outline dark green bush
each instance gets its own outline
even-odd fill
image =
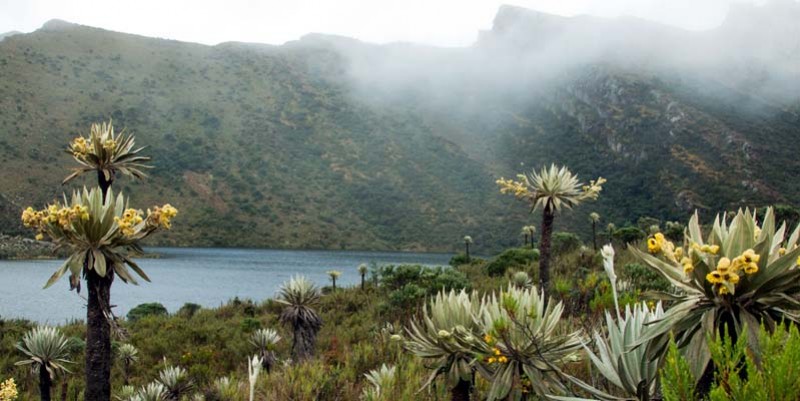
[[[182,317],[190,318],[196,314],[202,308],[199,304],[193,303],[186,303],[178,310],[177,314]]]
[[[463,265],[470,264],[470,259],[469,261],[464,253],[460,253],[455,255],[450,259],[449,264],[450,266],[455,267]],[[470,258],[473,259],[475,258]]]
[[[168,314],[167,309],[160,303],[147,303],[141,304],[135,307],[128,312],[127,317],[128,321],[134,322],[144,317],[149,316],[164,316]]]
[[[581,247],[582,243],[579,237],[575,234],[567,232],[557,232],[553,234],[551,246],[553,253],[557,255],[574,251]]]
[[[643,240],[647,236],[646,232],[636,227],[632,226],[627,226],[618,229],[614,231],[613,235],[614,239],[625,245]]]
[[[623,266],[620,276],[622,281],[628,283],[630,288],[642,291],[657,291],[666,292],[671,289],[671,284],[660,274],[649,268],[637,263],[630,263]]]
[[[241,326],[242,330],[246,333],[251,333],[261,328],[262,324],[259,320],[251,317],[247,317],[242,320]]]
[[[521,248],[512,248],[504,251],[491,262],[487,266],[487,273],[491,276],[499,276],[504,275],[509,268],[514,267],[524,267],[529,265],[539,259],[539,252],[537,249]]]

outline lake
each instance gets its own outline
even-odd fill
[[[337,281],[337,285],[347,286],[361,283],[357,268],[360,263],[446,265],[451,255],[447,254],[334,251],[314,251],[200,248],[150,248],[146,250],[161,255],[160,259],[141,259],[137,261],[153,282],[140,281],[139,286],[126,284],[117,278],[112,287],[111,298],[116,316],[124,317],[133,306],[148,302],[160,302],[171,312],[177,311],[183,304],[190,302],[209,307],[216,307],[236,297],[258,301],[273,298],[280,285],[295,274],[304,274],[320,286],[331,284],[326,270],[340,270],[343,274]],[[80,295],[68,290],[68,279],[66,275],[57,283],[46,290],[41,289],[51,275],[63,262],[58,260],[0,261],[0,318],[24,318],[48,324],[60,324],[72,319],[86,319],[86,289],[84,284]]]

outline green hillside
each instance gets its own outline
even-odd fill
[[[790,178],[798,166],[796,139],[800,133],[800,107],[774,104],[736,89],[704,80],[701,85],[676,76],[597,64],[574,69],[557,82],[524,95],[486,86],[447,82],[454,95],[449,102],[428,96],[426,81],[407,87],[401,96],[387,98],[352,76],[352,50],[378,58],[393,48],[351,42],[343,50],[342,39],[323,40],[311,38],[280,46],[229,43],[209,46],[135,36],[54,21],[34,33],[6,37],[0,44],[0,194],[2,232],[21,233],[18,211],[27,204],[41,204],[60,194],[62,173],[73,161],[61,149],[79,132],[87,132],[90,123],[112,118],[117,128],[133,132],[155,160],[151,178],[143,184],[121,179],[117,184],[143,207],[159,199],[174,199],[183,220],[161,243],[171,245],[353,249],[454,250],[463,234],[472,235],[480,252],[488,252],[517,242],[518,229],[530,221],[525,208],[498,194],[495,179],[550,162],[567,164],[583,179],[605,176],[610,179],[598,204],[588,205],[559,222],[560,228],[586,232],[588,212],[595,211],[618,225],[645,215],[665,219],[683,218],[693,208],[728,208],[777,202],[797,205],[800,185]],[[428,48],[415,50],[447,59],[463,57],[463,53]]]

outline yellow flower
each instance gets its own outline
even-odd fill
[[[683,257],[684,251],[682,247],[681,247],[674,249],[674,255],[676,259],[680,259]]]
[[[487,360],[488,363],[491,364],[496,362],[496,358],[494,357],[489,357]]]
[[[757,227],[755,227],[754,230],[754,240],[757,241],[761,234],[761,228]]]
[[[27,207],[23,212],[21,218],[24,226],[29,227],[37,227],[41,224],[42,220],[42,214],[36,211],[31,207]]]
[[[656,254],[660,252],[661,250],[661,244],[654,238],[649,238],[647,242],[648,251],[652,254]]]
[[[719,271],[712,271],[706,275],[706,280],[712,284],[716,284],[721,282],[722,281],[722,277]]]
[[[494,343],[494,339],[493,338],[490,334],[486,334],[485,336],[484,334],[484,341],[488,344],[492,344]]]
[[[724,280],[729,282],[732,284],[737,285],[740,280],[740,279],[739,275],[733,272],[730,273],[723,276]]]
[[[36,233],[35,239],[38,241],[42,241],[44,239],[44,235],[42,233],[38,233],[37,235]]]
[[[744,272],[749,275],[757,273],[759,269],[757,264],[753,263],[750,263],[744,267]]]
[[[690,274],[694,269],[691,259],[687,257],[683,257],[680,262],[683,267],[683,270],[685,274]]]
[[[780,248],[779,248],[778,252],[779,256],[784,256],[786,252],[786,248],[782,247]]]
[[[710,246],[709,247],[709,253],[713,255],[717,255],[720,249],[719,245],[712,245]]]
[[[798,256],[798,258],[796,260],[796,264],[799,265],[800,265],[800,256]]]
[[[731,269],[731,261],[730,259],[726,257],[722,257],[718,262],[716,270],[721,274],[727,274]]]
[[[507,357],[503,356],[501,356],[496,360],[500,363],[507,363],[508,361]]]
[[[499,356],[501,355],[501,351],[497,348],[493,348],[493,352],[495,356]]]
[[[747,264],[754,263],[758,263],[760,260],[760,255],[756,254],[753,249],[747,249],[742,255],[743,261]]]
[[[654,233],[654,237],[659,244],[661,244],[665,243],[666,240],[663,234],[659,232],[655,234]]]
[[[723,285],[722,284],[719,288],[719,294],[722,295],[729,294],[729,290],[727,286]]]

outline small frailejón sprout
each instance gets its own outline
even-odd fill
[[[319,302],[320,294],[319,290],[313,283],[303,276],[295,276],[281,286],[276,301],[285,305],[279,319],[283,323],[289,325],[293,331],[292,358],[294,362],[303,362],[313,357],[317,334],[322,326],[322,319],[313,307]]]
[[[51,389],[53,381],[57,373],[70,372],[66,367],[67,364],[72,363],[69,359],[70,349],[70,341],[58,329],[51,327],[37,327],[26,333],[23,337],[21,342],[16,346],[27,358],[16,363],[16,365],[31,365],[34,372],[38,372],[39,380],[40,400],[47,401],[51,400]]]
[[[530,205],[532,212],[538,209],[542,209],[543,215],[541,230],[539,272],[541,290],[546,290],[549,284],[550,278],[549,268],[551,240],[554,220],[556,213],[564,209],[569,209],[580,204],[585,201],[597,199],[606,180],[601,177],[596,180],[592,180],[588,185],[583,185],[573,173],[565,167],[558,167],[554,164],[548,168],[544,167],[539,171],[535,170],[529,173],[517,175],[517,180],[505,179],[501,177],[496,183],[500,186],[500,192],[504,194],[513,194],[516,198],[527,201]]]
[[[466,261],[469,262],[470,260],[470,246],[473,242],[473,240],[471,236],[467,235],[463,237],[463,239],[465,246],[465,253]]]
[[[361,278],[361,286],[362,292],[365,288],[365,281],[366,275],[368,271],[368,266],[363,263],[359,265],[357,269],[359,274]]]
[[[365,374],[364,375],[369,385],[364,387],[361,399],[363,401],[391,401],[392,391],[396,382],[396,370],[394,366],[382,364],[380,368],[372,370]]]
[[[800,269],[798,265],[800,254],[800,225],[786,238],[787,228],[784,222],[777,230],[772,208],[768,208],[760,226],[755,215],[748,210],[740,211],[729,221],[727,214],[717,216],[709,233],[703,236],[697,213],[689,220],[683,245],[678,247],[658,232],[647,240],[647,253],[631,248],[633,253],[639,260],[665,277],[678,290],[669,295],[672,305],[665,313],[663,318],[653,323],[639,340],[639,344],[648,343],[648,354],[651,359],[664,355],[671,335],[679,346],[691,353],[689,361],[693,375],[699,382],[700,392],[709,390],[714,375],[707,340],[728,335],[734,344],[745,329],[747,338],[758,338],[758,331],[761,324],[771,333],[784,321],[800,324]]]
[[[148,209],[146,215],[140,210],[129,206],[125,197],[120,193],[116,197],[110,188],[118,172],[138,178],[143,178],[142,169],[148,168],[143,163],[150,159],[139,155],[141,148],[135,150],[133,136],[114,133],[111,124],[94,124],[88,138],[78,137],[70,144],[68,151],[80,165],[64,182],[67,182],[81,174],[93,170],[97,171],[98,187],[74,192],[70,200],[65,194],[63,202],[56,202],[39,211],[29,207],[22,212],[23,225],[37,230],[37,238],[49,236],[58,248],[69,250],[70,256],[46,283],[45,288],[51,286],[68,271],[70,272],[70,288],[80,291],[81,277],[85,278],[88,289],[86,356],[86,380],[85,399],[90,400],[108,400],[111,396],[110,374],[111,368],[111,327],[117,327],[111,310],[110,289],[114,278],[118,276],[123,282],[138,283],[131,270],[141,279],[150,280],[132,259],[143,253],[139,242],[159,229],[171,229],[171,221],[179,212],[169,204]]]
[[[533,284],[531,280],[529,274],[524,271],[518,271],[511,277],[511,282],[515,287],[520,288],[530,288]]]
[[[159,383],[163,386],[166,400],[173,401],[179,401],[189,394],[193,387],[193,383],[189,377],[186,369],[178,366],[165,366],[159,373],[157,381]]]
[[[143,147],[135,148],[135,139],[133,135],[128,135],[123,132],[115,133],[112,122],[92,124],[88,138],[81,136],[76,137],[69,145],[66,150],[80,165],[62,182],[65,183],[85,173],[92,171],[97,171],[100,186],[104,188],[110,187],[116,176],[117,172],[140,179],[145,178],[144,170],[152,167],[144,163],[151,161],[149,157],[139,155]]]
[[[593,248],[596,253],[598,248],[597,244],[597,240],[596,227],[600,220],[600,216],[597,212],[592,212],[589,216],[592,226],[592,230]]]
[[[167,392],[164,386],[160,383],[156,381],[140,387],[132,399],[132,401],[164,401],[167,396]]]
[[[129,381],[131,368],[134,363],[138,361],[138,350],[135,346],[126,343],[119,346],[117,350],[117,359],[121,362],[122,366],[123,378],[123,385],[128,385]]]
[[[268,374],[270,373],[272,368],[277,362],[277,358],[275,354],[275,349],[276,345],[281,339],[276,330],[269,328],[265,329],[260,329],[253,333],[250,339],[250,343],[258,349],[258,355],[261,361],[262,366]]]
[[[337,270],[330,270],[325,273],[329,275],[329,276],[332,282],[332,291],[335,292],[337,288],[336,285],[336,280],[341,276],[342,272]]]

